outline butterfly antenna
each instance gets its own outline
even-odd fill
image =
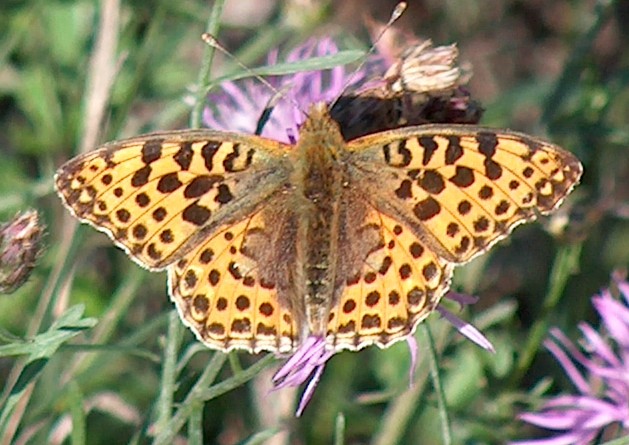
[[[269,82],[241,61],[232,53],[219,43],[217,39],[206,31],[201,37],[204,42],[221,52],[232,60],[241,68],[264,85],[271,91],[274,93],[263,113],[262,119],[263,117],[271,113],[267,109],[275,105],[281,98],[285,98],[290,101],[293,105],[305,115],[307,114],[300,106],[294,98],[288,96],[285,88],[281,90],[275,87]],[[265,117],[268,121],[268,116]],[[261,125],[258,122],[258,127]]]
[[[329,106],[331,110],[333,107],[344,94],[354,80],[358,72],[363,68],[367,61],[367,58],[375,51],[377,43],[378,43],[386,32],[401,16],[407,8],[407,2],[399,2],[393,10],[387,23],[382,28],[382,29],[376,37],[368,50],[363,56],[359,65],[350,75],[346,81],[340,93],[332,102]]]

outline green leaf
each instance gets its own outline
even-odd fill
[[[12,355],[28,355],[26,363],[20,374],[7,399],[0,415],[0,436],[4,436],[10,418],[17,404],[28,387],[32,383],[40,376],[49,359],[61,345],[80,333],[84,330],[92,327],[96,324],[97,320],[93,318],[82,318],[84,311],[84,305],[75,305],[62,314],[51,326],[47,332],[39,334],[31,341],[22,341],[0,347],[0,357]]]
[[[84,330],[91,328],[96,324],[97,320],[94,318],[81,318],[84,312],[84,305],[76,305],[70,308],[53,323],[47,332],[36,335],[34,339],[27,341],[23,340],[11,344],[0,346],[0,357],[7,356],[28,355],[29,362],[42,358],[50,358],[61,345]]]
[[[248,70],[235,72],[212,80],[208,87],[207,92],[223,82],[258,76],[285,75],[301,72],[331,69],[337,66],[344,65],[355,62],[364,56],[364,52],[356,50],[347,50],[331,55],[323,56],[295,62],[289,62],[255,68]]]

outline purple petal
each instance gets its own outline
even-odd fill
[[[300,385],[310,378],[310,380],[303,394],[297,410],[296,416],[300,416],[311,398],[323,372],[326,363],[332,356],[335,352],[326,350],[325,345],[325,340],[321,337],[312,336],[305,339],[303,343],[298,349],[277,372],[272,379],[274,386],[274,390],[286,387],[292,387]]]
[[[584,417],[594,418],[601,415],[604,415],[611,419],[615,419],[618,412],[617,408],[612,404],[594,397],[584,396],[559,396],[549,401],[543,405],[543,410],[561,410],[562,413],[568,413],[572,412],[579,413]],[[583,425],[584,419],[580,420]],[[609,420],[605,423],[608,423],[612,420]]]
[[[549,340],[545,340],[544,345],[557,360],[573,383],[581,393],[588,394],[590,390],[589,386],[585,379],[577,369],[570,357],[560,348],[558,344]],[[554,332],[556,329],[551,329],[551,334],[560,342],[562,339],[557,337],[563,336],[562,332]],[[568,339],[563,339],[566,343]],[[565,348],[565,343],[563,342],[562,343]]]
[[[298,363],[302,360],[305,355],[309,353],[312,346],[316,343],[317,339],[316,337],[308,337],[304,343],[293,353],[287,361],[276,373],[273,377],[273,381],[276,382],[283,381],[286,376],[290,374]]]
[[[463,335],[482,348],[492,352],[496,352],[490,341],[477,329],[472,325],[457,317],[446,309],[441,305],[437,305],[437,311],[459,331]]]
[[[475,304],[479,299],[478,297],[466,294],[459,293],[452,291],[448,291],[444,297],[453,301],[457,302],[462,308],[467,305]]]
[[[615,355],[613,351],[597,331],[595,331],[592,327],[585,323],[580,323],[578,327],[589,344],[589,348],[592,353],[604,361],[613,366],[620,366],[621,364],[619,358]]]
[[[315,369],[331,357],[332,353],[325,350],[325,341],[319,337],[308,337],[300,347],[274,376],[272,380],[277,388],[289,386],[297,386],[304,382],[311,374]]]
[[[315,389],[319,382],[324,369],[324,365],[320,365],[316,367],[316,370],[312,378],[309,382],[302,396],[296,412],[296,417],[300,417],[307,405],[311,399]]]
[[[613,299],[609,292],[605,292],[600,296],[593,297],[593,304],[599,313],[607,329],[617,342],[625,348],[629,347],[629,309],[618,301]]]
[[[584,419],[584,413],[578,410],[550,410],[543,408],[539,413],[523,413],[518,416],[519,419],[542,428],[554,430],[567,430],[579,425]]]
[[[592,335],[586,338],[595,341],[598,348],[593,348],[593,353],[596,361],[589,359],[576,348],[558,329],[554,328],[550,332],[557,340],[562,345],[566,348],[574,360],[581,364],[592,375],[606,380],[608,385],[618,391],[617,386],[617,380],[625,390],[620,392],[626,395],[628,376],[627,372],[619,361],[604,343],[602,339],[596,341],[596,336]],[[590,391],[591,383],[585,381],[581,374],[574,366],[567,363],[572,361],[565,354],[558,352],[564,358],[561,360],[556,356],[577,387],[581,392]],[[609,367],[601,366],[603,357],[599,357],[605,352],[607,358],[611,357],[612,366]],[[581,327],[582,332],[587,333],[593,332],[589,326],[582,324]]]

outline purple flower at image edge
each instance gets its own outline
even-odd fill
[[[269,80],[272,85],[286,95],[274,106],[269,119],[262,131],[262,136],[287,143],[294,142],[298,135],[299,127],[304,120],[303,110],[307,110],[312,103],[329,102],[337,98],[349,80],[350,86],[361,85],[372,74],[380,68],[382,76],[387,69],[381,56],[375,55],[367,64],[369,69],[349,75],[341,65],[325,72],[319,71],[302,72],[284,76],[275,76]],[[254,79],[247,79],[242,81],[221,83],[221,90],[208,96],[209,105],[204,112],[204,123],[212,129],[253,134],[261,114],[275,93],[265,85]],[[276,389],[299,386],[310,379],[298,405],[296,415],[300,416],[309,402],[322,375],[326,362],[336,353],[326,346],[325,338],[312,336],[303,340],[302,344],[287,360],[272,379]],[[337,53],[339,49],[330,38],[317,41],[312,40],[290,52],[287,57],[288,63]],[[493,352],[493,346],[475,327],[457,317],[440,304],[436,310],[462,334],[483,348]],[[417,358],[417,344],[412,334],[407,337],[411,358],[410,376],[412,382]],[[462,306],[475,303],[477,298],[451,292],[444,296]],[[275,64],[277,52],[269,55],[269,64]],[[299,105],[301,109],[296,109],[295,104]]]
[[[558,329],[551,329],[551,339],[545,341],[545,345],[561,366],[576,388],[579,394],[555,396],[546,401],[537,412],[527,412],[519,416],[521,420],[545,429],[560,432],[550,438],[511,442],[515,445],[587,445],[607,431],[617,437],[629,434],[629,282],[616,279],[616,285],[622,298],[616,298],[608,288],[592,298],[592,303],[602,321],[601,328],[602,334],[586,323],[579,323],[583,345],[580,349]]]

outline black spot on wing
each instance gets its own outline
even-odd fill
[[[161,158],[162,142],[164,141],[161,139],[153,139],[146,142],[143,146],[141,150],[142,158],[142,162],[148,165],[149,164]]]
[[[480,132],[476,137],[477,141],[479,145],[478,148],[479,152],[489,158],[493,157],[495,153],[498,144],[498,140],[496,134],[491,132]]]
[[[438,145],[433,137],[425,136],[418,138],[419,145],[424,149],[422,160],[422,163],[424,166],[428,164],[432,158],[438,147]]]
[[[452,165],[456,163],[463,155],[463,150],[460,144],[461,137],[455,136],[447,136],[448,144],[445,155],[445,160],[447,165]]]
[[[183,171],[187,171],[190,167],[192,160],[193,155],[192,144],[190,141],[187,141],[182,144],[180,148],[177,152],[173,157],[175,161]]]

